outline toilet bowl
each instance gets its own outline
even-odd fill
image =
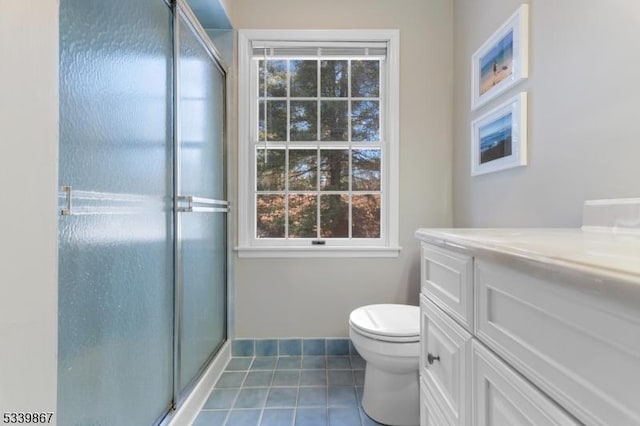
[[[369,417],[383,424],[397,426],[414,426],[419,424],[419,340],[420,324],[419,307],[393,304],[380,304],[360,307],[351,312],[349,320],[349,334],[354,347],[366,362],[365,379],[362,407]]]

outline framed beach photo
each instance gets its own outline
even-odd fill
[[[472,55],[472,83],[471,110],[475,109],[509,88],[528,77],[528,5],[524,4]]]
[[[527,92],[523,92],[476,119],[471,124],[471,175],[474,176],[525,165],[527,164]]]

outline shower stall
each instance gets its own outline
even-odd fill
[[[188,393],[227,339],[227,276],[226,115],[226,72],[218,53],[186,3],[157,0],[60,0],[60,33],[59,260],[58,424],[66,425],[158,424]]]

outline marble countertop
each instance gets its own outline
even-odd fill
[[[579,272],[608,278],[619,279],[636,284],[640,287],[640,233],[596,232],[589,232],[576,228],[421,228],[415,232],[416,238],[440,246],[468,249],[473,252],[488,251],[496,254],[513,256]]]

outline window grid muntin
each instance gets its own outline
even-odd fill
[[[385,95],[385,59],[377,57],[320,57],[284,57],[261,59],[256,60],[254,66],[259,78],[260,62],[264,61],[263,69],[266,74],[268,70],[267,60],[286,60],[286,97],[267,97],[268,86],[265,77],[263,96],[255,90],[257,103],[256,112],[259,113],[261,103],[265,103],[264,120],[264,141],[258,137],[260,120],[258,113],[253,128],[256,133],[252,139],[256,147],[263,146],[265,150],[282,147],[286,151],[285,176],[285,191],[257,191],[257,167],[254,167],[254,238],[260,240],[295,241],[314,240],[306,238],[289,238],[289,196],[297,194],[316,195],[316,238],[321,238],[321,195],[347,195],[348,203],[348,238],[322,238],[333,241],[341,240],[374,242],[384,240],[387,218],[384,211],[386,207],[384,186],[385,174],[386,119],[383,100]],[[258,238],[257,233],[257,196],[275,194],[283,196],[285,207],[285,234],[283,238]],[[321,149],[348,149],[348,191],[329,191],[320,189],[321,161]],[[353,149],[380,149],[380,189],[376,191],[353,191]],[[291,149],[316,149],[316,192],[289,190],[289,182],[290,159],[289,154]],[[379,238],[353,238],[353,196],[379,195]],[[378,106],[378,141],[355,141],[355,147],[352,138],[353,126],[352,105],[354,101],[376,101]],[[323,101],[347,101],[347,141],[322,141],[322,111],[321,106]],[[291,141],[291,101],[312,101],[316,100],[316,141]],[[352,97],[352,64],[353,60],[378,60],[378,97]],[[323,60],[340,60],[347,59],[347,97],[330,97],[322,96],[321,76],[321,65]],[[316,64],[316,97],[291,97],[291,62],[295,60],[314,60]],[[286,141],[268,141],[268,101],[286,101]],[[256,154],[254,150],[253,160],[255,164]],[[259,82],[256,78],[257,85],[254,87],[259,88]]]

